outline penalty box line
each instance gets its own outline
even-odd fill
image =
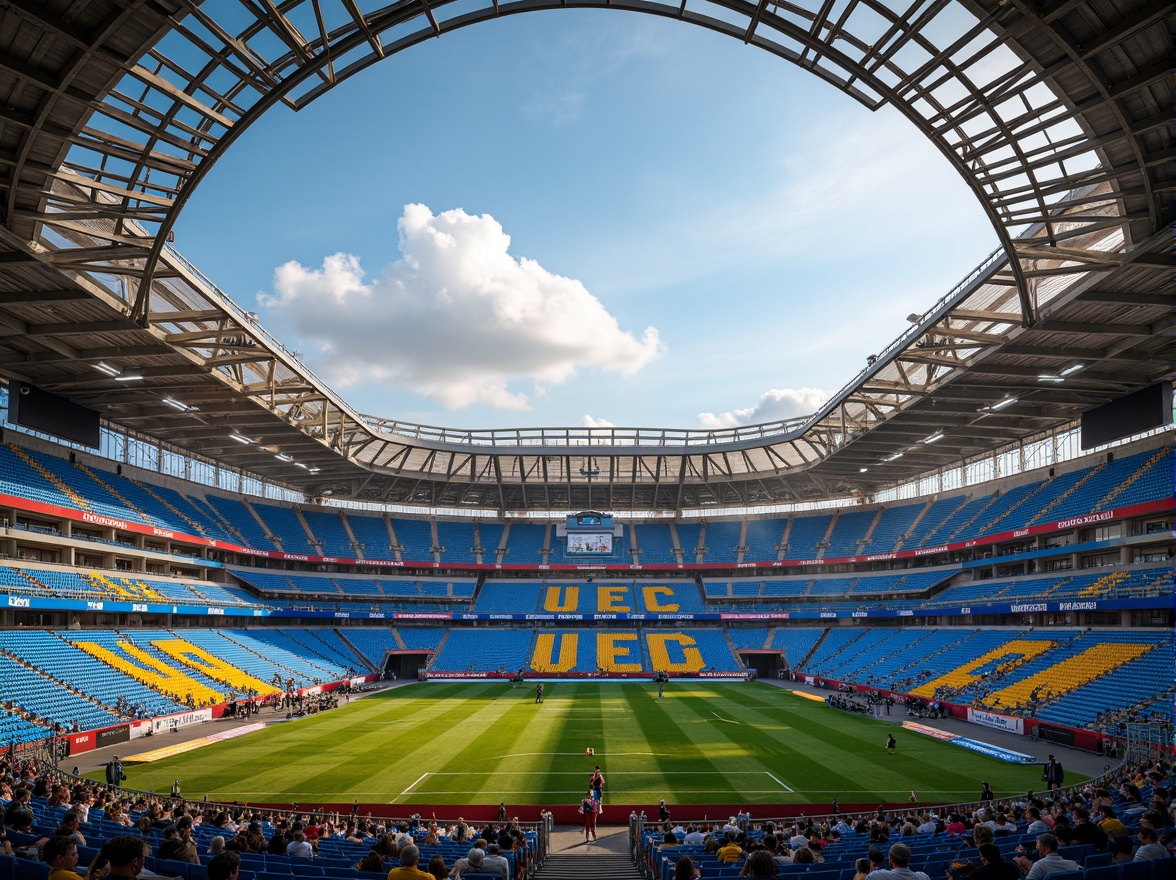
[[[786,784],[770,772],[763,771],[766,775],[788,792],[793,793],[796,791]]]

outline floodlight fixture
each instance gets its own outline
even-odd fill
[[[1076,363],[1060,371],[1059,376],[1065,377],[1083,369],[1085,365],[1082,363]]]
[[[111,377],[116,377],[120,376],[122,371],[118,368],[101,361],[94,365],[97,370]]]
[[[235,432],[229,435],[231,439],[232,439],[239,443],[246,445],[252,444],[254,441],[247,437]]]
[[[932,444],[937,442],[945,437],[944,431],[940,430],[919,441],[924,444]]]

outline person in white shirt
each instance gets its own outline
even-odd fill
[[[904,844],[898,843],[891,846],[889,853],[889,868],[884,868],[871,872],[869,876],[870,880],[931,880],[926,873],[919,871],[912,871],[909,867],[911,856],[911,849]]]
[[[312,845],[306,839],[303,830],[296,830],[293,835],[293,839],[288,845],[286,851],[288,856],[304,858],[314,858],[314,853]]]
[[[1058,838],[1052,834],[1042,834],[1037,839],[1036,845],[1039,856],[1038,860],[1032,863],[1024,856],[1017,857],[1014,861],[1024,871],[1026,880],[1039,880],[1054,873],[1060,873],[1080,870],[1080,866],[1076,862],[1062,857],[1057,853],[1058,845]]]
[[[1171,854],[1158,840],[1156,830],[1146,825],[1142,825],[1136,835],[1141,845],[1134,855],[1134,860],[1145,861],[1154,861],[1160,859],[1171,858]]]
[[[1035,805],[1028,809],[1027,814],[1030,823],[1027,828],[1025,833],[1030,834],[1036,834],[1049,833],[1051,829],[1049,824],[1044,821],[1041,816],[1040,811]]]

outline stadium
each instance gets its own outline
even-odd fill
[[[0,880],[72,880],[71,848],[95,880],[137,834],[131,873],[199,880],[365,879],[456,876],[661,878],[692,877],[806,875],[807,880],[851,880],[876,847],[887,880],[1026,857],[1018,874],[1045,875],[1033,852],[1082,880],[1157,880],[1174,876],[1173,397],[1171,4],[1124,0],[769,3],[641,0],[484,2],[11,0],[0,7],[0,192],[0,543],[0,797],[6,809]],[[300,110],[377,62],[454,31],[509,15],[567,8],[647,14],[698,26],[805,69],[867,109],[895,108],[967,183],[1000,245],[865,364],[844,364],[842,388],[807,417],[726,428],[449,428],[360,413],[234,299],[234,278],[211,279],[175,247],[173,229],[194,191],[248,128],[277,106]]]

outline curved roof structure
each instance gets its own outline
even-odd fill
[[[690,0],[371,2],[360,0],[244,0],[239,4],[200,4],[191,0],[10,0],[0,12],[0,193],[0,370],[96,408],[113,422],[315,493],[424,505],[473,505],[493,510],[595,508],[643,510],[780,503],[864,492],[1068,423],[1083,409],[1171,375],[1172,300],[1167,254],[1174,167],[1170,153],[1169,5],[1133,0],[1067,0],[1040,5],[1014,0],[929,0],[901,6],[874,0],[806,0],[796,3]],[[871,109],[890,104],[931,140],[973,189],[1002,245],[809,419],[715,432],[624,429],[454,431],[365,416],[354,411],[168,244],[170,229],[195,187],[240,133],[278,102],[299,109],[374,62],[457,28],[509,14],[568,7],[644,12],[699,25],[779,56],[821,77]]]

